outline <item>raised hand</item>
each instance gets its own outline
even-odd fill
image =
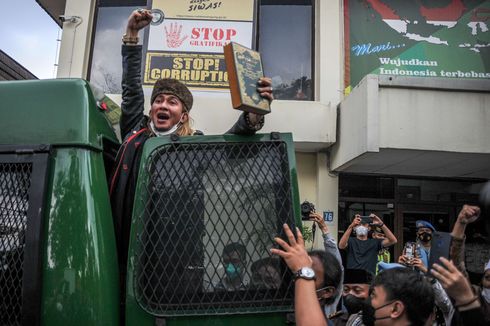
[[[464,205],[460,212],[458,216],[458,221],[462,224],[468,224],[473,222],[477,220],[480,214],[480,208],[476,206],[466,205]]]
[[[328,227],[323,218],[320,214],[316,212],[312,212],[311,214],[310,212],[309,218],[318,224],[318,225],[324,234],[327,233],[328,233]]]
[[[361,224],[361,218],[359,214],[356,214],[355,217],[350,226],[351,228],[355,228],[357,226]]]
[[[374,223],[379,225],[383,224],[383,221],[378,216],[374,214],[370,214],[370,216],[372,219]]]
[[[442,264],[433,264],[431,271],[432,275],[438,280],[446,291],[449,296],[454,299],[457,305],[468,301],[475,296],[468,281],[465,277],[455,266],[452,262],[448,260],[443,257],[439,257]]]
[[[420,270],[423,274],[427,273],[427,268],[423,262],[420,258],[413,258],[412,261],[411,265],[415,267]]]
[[[257,90],[262,97],[267,99],[270,102],[272,102],[274,98],[273,96],[272,79],[268,77],[261,77],[258,82]]]
[[[132,12],[128,19],[127,26],[126,34],[130,35],[131,36],[137,36],[139,30],[140,30],[150,24],[153,17],[150,10],[143,9],[139,9]]]
[[[283,227],[288,239],[289,244],[280,238],[276,237],[274,241],[284,249],[271,249],[271,253],[279,256],[283,258],[288,266],[292,272],[296,272],[300,269],[304,267],[312,267],[312,261],[305,248],[304,243],[303,237],[301,233],[298,228],[296,228],[297,240],[295,238],[292,232],[287,224],[284,224]]]
[[[182,27],[183,26],[176,23],[171,23],[170,26],[170,32],[167,28],[167,26],[165,26],[166,39],[167,45],[170,48],[176,48],[180,46],[188,37],[189,36],[183,36],[185,37],[181,38]]]

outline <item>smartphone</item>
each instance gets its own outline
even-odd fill
[[[409,262],[410,264],[412,259],[416,257],[415,256],[416,244],[412,242],[407,242],[405,245],[405,251],[404,249],[405,255],[409,260]]]
[[[444,257],[449,260],[450,250],[452,239],[451,234],[446,232],[433,232],[432,236],[430,253],[428,270],[431,270],[433,263],[437,263],[441,265],[439,258]]]
[[[360,216],[361,220],[361,224],[371,224],[373,221],[372,217],[370,216]]]

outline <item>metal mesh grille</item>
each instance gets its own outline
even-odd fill
[[[25,235],[28,205],[28,190],[30,186],[30,180],[32,168],[32,163],[0,163],[0,325],[21,325],[22,295],[23,261],[25,241]]]
[[[149,313],[159,316],[256,312],[261,311],[289,311],[292,305],[292,283],[291,276],[283,262],[269,256],[274,236],[282,236],[282,224],[294,224],[289,170],[286,144],[282,142],[171,144],[159,148],[152,153],[148,167],[149,179],[143,184],[147,194],[140,197],[145,210],[138,214],[137,225],[134,287],[137,301]]]

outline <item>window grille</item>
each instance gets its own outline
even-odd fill
[[[285,264],[275,257],[271,257],[269,250],[276,235],[284,238],[282,224],[294,225],[291,182],[286,143],[281,141],[259,142],[187,143],[171,143],[156,148],[149,157],[143,182],[139,196],[141,211],[135,211],[135,266],[133,282],[136,299],[143,309],[156,316],[199,315],[229,313],[288,311],[292,310],[293,288],[292,277]]]
[[[0,325],[20,325],[22,320],[22,304],[23,300],[22,291],[25,240],[25,236],[27,221],[27,212],[29,204],[29,199],[28,192],[31,181],[32,163],[0,163]]]

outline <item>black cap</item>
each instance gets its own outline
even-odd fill
[[[372,281],[374,277],[371,273],[365,270],[361,269],[345,269],[344,272],[344,284],[371,284]]]

